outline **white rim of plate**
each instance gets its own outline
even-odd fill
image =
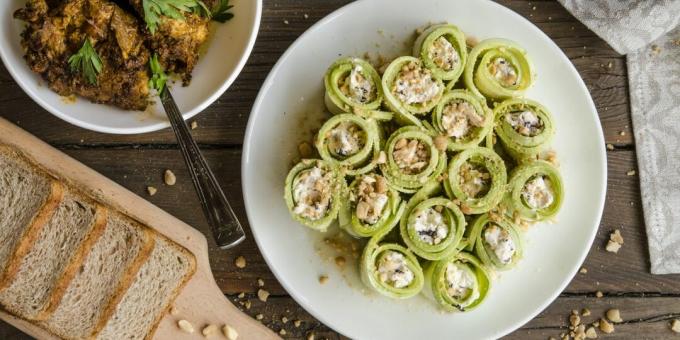
[[[247,194],[245,186],[248,181],[244,178],[249,175],[246,169],[254,127],[253,118],[265,98],[264,94],[273,83],[273,78],[285,61],[303,38],[314,33],[317,28],[326,24],[349,9],[367,0],[358,0],[337,9],[320,20],[309,28],[293,42],[279,59],[269,73],[263,84],[253,105],[247,126],[244,140],[241,169],[242,173],[242,189],[247,217],[256,214],[248,205]],[[547,308],[564,290],[576,274],[587,256],[597,233],[604,209],[606,194],[606,184],[601,192],[597,209],[599,217],[596,228],[592,229],[587,248],[582,252],[576,265],[570,269],[570,275],[561,284],[550,297],[534,311],[511,327],[497,331],[493,338],[500,338],[516,330],[536,317],[539,313]],[[298,295],[297,291],[285,281],[266,255],[258,238],[256,230],[251,227],[251,231],[267,265],[279,282],[295,301],[313,316],[330,328],[333,323],[325,318],[312,306],[308,304],[302,295]],[[504,12],[528,23],[535,32],[549,41],[550,47],[558,50],[560,56],[569,66],[572,72],[579,74],[579,87],[589,100],[590,111],[598,113],[596,107],[586,86],[575,67],[553,40],[531,22],[517,13],[506,7],[489,0],[481,0],[501,8]],[[605,146],[603,141],[598,154],[599,158],[605,160],[603,170],[600,175],[604,183],[607,183],[607,167]],[[595,115],[595,120],[599,128],[597,129],[600,140],[605,141],[599,116]]]

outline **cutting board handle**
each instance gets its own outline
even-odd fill
[[[167,314],[160,324],[155,334],[155,339],[204,339],[200,331],[209,325],[216,325],[221,330],[224,325],[228,325],[237,330],[240,339],[280,339],[277,335],[260,323],[243,313],[230,302],[221,291],[211,274],[199,270],[182,291],[175,301],[174,306],[177,311],[176,315]],[[178,321],[183,319],[188,321],[194,326],[195,334],[188,334],[178,328]]]

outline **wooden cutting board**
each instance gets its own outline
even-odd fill
[[[208,256],[208,245],[205,236],[200,232],[126,189],[5,120],[0,117],[0,144],[12,145],[32,158],[39,164],[56,176],[71,183],[102,202],[145,224],[190,250],[197,258],[197,271],[180,293],[173,306],[180,312],[174,317],[168,313],[162,320],[155,334],[155,339],[204,339],[200,331],[206,326],[213,324],[220,328],[227,323],[239,332],[239,339],[278,339],[277,335],[239,310],[227,300],[217,285],[211,271]],[[56,339],[52,335],[30,323],[0,311],[0,318],[28,334],[39,339]],[[188,334],[179,330],[177,323],[181,318],[191,322],[195,329],[195,334]],[[224,338],[221,334],[210,338],[216,339]]]

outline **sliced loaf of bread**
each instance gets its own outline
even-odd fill
[[[107,226],[102,236],[96,243],[68,287],[59,305],[49,319],[41,323],[44,328],[64,339],[88,339],[93,337],[99,328],[103,327],[125,292],[132,282],[140,268],[147,260],[154,245],[153,233],[135,222],[115,212],[109,212]]]
[[[21,258],[15,258],[7,267],[6,286],[0,293],[0,302],[7,310],[20,317],[31,320],[43,319],[58,305],[65,290],[93,245],[102,233],[106,224],[106,209],[97,205],[74,191],[67,189],[63,199],[49,221],[38,234],[28,252]]]
[[[25,159],[8,147],[0,145],[0,282],[9,260],[11,260],[25,235],[31,231],[36,234],[53,212],[61,197],[61,186],[42,173],[31,166]]]
[[[133,282],[116,308],[112,316],[98,335],[97,339],[106,340],[117,340],[122,339],[135,340],[148,339],[152,337],[158,324],[181,289],[196,270],[196,264],[194,256],[184,249],[160,235],[157,235],[154,248],[148,260],[137,274]]]

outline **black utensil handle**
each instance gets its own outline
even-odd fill
[[[160,95],[161,100],[173,129],[196,190],[216,243],[219,248],[226,249],[236,246],[245,239],[244,231],[225,195],[192,136],[192,135],[166,85]]]

